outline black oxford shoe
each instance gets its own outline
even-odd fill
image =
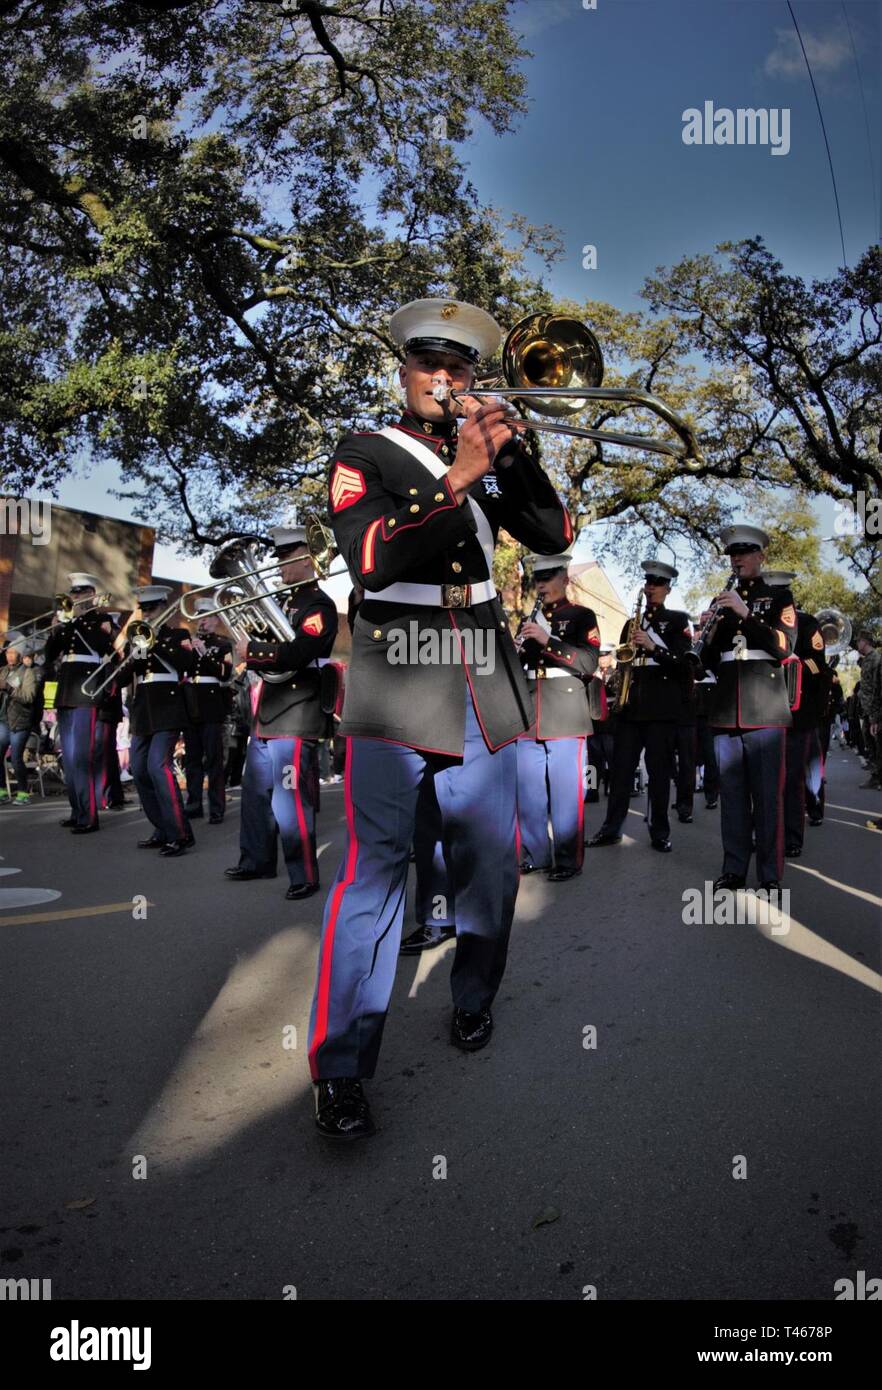
[[[621,842],[622,836],[601,830],[587,841],[587,845],[592,848],[616,844]]]
[[[75,825],[72,829],[72,833],[80,835],[90,833],[98,833],[100,826],[96,823],[84,826]]]
[[[678,819],[681,824],[689,824],[693,823],[693,817],[692,813],[678,813]]]
[[[823,817],[818,817],[816,818],[809,818],[809,825],[813,827],[818,827],[823,825]]]
[[[535,865],[529,861],[524,861],[519,864],[519,870],[522,875],[527,875],[539,871],[540,866]]]
[[[493,1029],[492,1017],[489,1009],[484,1009],[474,1014],[461,1009],[454,1009],[451,1028],[451,1042],[462,1050],[475,1051],[485,1047],[490,1039]]]
[[[793,845],[785,848],[785,857],[789,859],[795,859],[801,857],[802,849],[800,846]]]
[[[718,799],[714,799],[706,800],[705,807],[709,810],[716,809],[718,805]]]
[[[668,853],[672,852],[672,843],[670,839],[653,838],[650,842],[652,849],[662,853]]]
[[[323,1137],[335,1140],[350,1141],[369,1136],[376,1132],[368,1103],[359,1080],[350,1078],[336,1078],[319,1081],[315,1089],[316,1108],[315,1121],[316,1127]]]
[[[224,875],[229,879],[236,881],[246,881],[256,879],[271,878],[275,878],[277,874],[275,869],[262,871],[243,868],[236,866],[224,870]]]
[[[298,886],[289,886],[285,894],[286,900],[302,900],[310,897],[320,891],[320,884],[311,885],[307,884]]]
[[[140,840],[136,843],[138,848],[162,849],[167,843],[164,837],[158,834],[154,834],[148,838]]]
[[[178,857],[184,854],[189,847],[196,842],[191,838],[189,839],[175,840],[164,845],[159,852],[160,857]]]
[[[223,823],[224,818],[223,815],[211,814],[209,817],[209,824],[214,825]]]
[[[438,928],[433,928],[426,925],[422,925],[402,940],[399,953],[403,955],[418,954],[424,950],[431,949],[439,946],[456,935],[455,926],[445,926]]]
[[[723,890],[737,890],[745,887],[746,880],[738,875],[728,873],[722,875],[715,880],[713,886],[714,893]]]
[[[771,894],[773,893],[778,894],[782,891],[780,881],[773,879],[762,881],[759,886],[761,891]]]
[[[561,867],[550,870],[547,875],[548,880],[552,882],[561,882],[566,881],[582,873],[580,868],[565,868]]]
[[[58,822],[59,826],[71,829],[77,826],[78,823],[75,817],[71,816],[61,820]]]

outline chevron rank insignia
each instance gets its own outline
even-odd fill
[[[356,503],[367,491],[363,474],[356,468],[338,461],[335,465],[331,477],[330,492],[333,511],[337,513]]]
[[[783,609],[781,616],[781,620],[786,626],[791,627],[796,626],[796,613],[793,605],[789,605]]]
[[[819,651],[824,649],[824,642],[823,637],[820,631],[817,631],[812,634],[811,642],[814,649]]]
[[[319,636],[322,632],[324,628],[323,616],[318,611],[309,615],[302,624],[302,629],[304,632],[314,636]]]

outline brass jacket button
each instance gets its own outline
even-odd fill
[[[414,487],[409,488],[409,495],[414,496],[418,494],[418,489]]]
[[[372,637],[376,640],[382,639],[382,630],[378,628],[375,628],[372,633]]]
[[[462,570],[462,565],[458,562],[455,561],[451,563],[451,568],[454,573],[459,574]]]
[[[419,504],[412,504],[409,509],[411,513],[418,513],[420,509]]]

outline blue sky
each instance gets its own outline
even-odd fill
[[[783,0],[597,0],[593,10],[579,0],[526,0],[514,11],[514,25],[535,57],[527,62],[529,111],[512,135],[501,138],[481,125],[460,152],[483,201],[560,229],[566,253],[548,277],[552,289],[561,296],[607,300],[623,310],[642,306],[637,294],[647,274],[690,253],[709,250],[719,241],[761,233],[789,272],[811,277],[829,277],[841,262],[840,241],[827,158],[815,101],[787,5]],[[880,231],[880,5],[875,0],[794,0],[794,10],[811,61],[831,148],[848,259],[853,262]],[[709,100],[719,107],[786,108],[790,113],[790,150],[780,157],[764,146],[690,146],[683,143],[683,111]],[[108,469],[64,486],[60,502],[130,517],[125,504],[107,496],[114,472]],[[155,571],[195,579],[205,574],[204,566],[159,547]],[[582,247],[597,246],[597,270],[582,269]],[[825,535],[832,532],[833,507],[819,505]]]

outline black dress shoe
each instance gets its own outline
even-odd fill
[[[244,881],[256,879],[275,878],[277,874],[275,869],[263,871],[244,868],[236,866],[224,870],[224,875],[229,879],[237,881]]]
[[[818,827],[823,825],[823,820],[822,816],[817,818],[810,818],[808,824],[813,827]]]
[[[520,873],[523,875],[527,875],[540,870],[542,866],[538,866],[528,861],[524,861],[519,866]]]
[[[746,880],[740,876],[730,873],[725,873],[714,881],[713,888],[714,893],[723,890],[737,890],[745,887]]]
[[[616,844],[621,842],[622,836],[601,830],[587,841],[587,845],[592,848]]]
[[[670,839],[652,838],[650,842],[651,848],[659,852],[666,853],[672,852],[672,843]]]
[[[336,1078],[318,1081],[315,1090],[316,1108],[315,1121],[316,1127],[322,1136],[333,1140],[350,1141],[373,1135],[375,1128],[368,1103],[359,1080],[351,1078]]]
[[[795,859],[801,857],[802,850],[801,846],[792,845],[785,848],[785,857],[789,859]]]
[[[285,894],[286,900],[300,900],[308,898],[320,891],[320,884],[311,885],[307,884],[298,886],[289,886]]]
[[[148,838],[137,841],[137,848],[149,848],[162,849],[167,843],[166,838],[158,834],[154,834]]]
[[[90,833],[94,833],[98,832],[100,827],[97,823],[92,823],[94,824],[84,826],[76,825],[72,828],[72,833],[80,835]]]
[[[718,798],[713,798],[715,799],[706,800],[706,809],[716,809],[718,805]]]
[[[773,879],[762,881],[759,886],[760,890],[769,893],[781,893],[781,886],[780,881]]]
[[[209,817],[209,824],[214,825],[223,823],[224,817],[225,816],[212,813]]]
[[[159,852],[160,857],[178,857],[184,854],[191,845],[195,843],[194,838],[171,841],[164,845]]]
[[[560,882],[568,880],[582,873],[580,868],[565,868],[561,867],[550,870],[547,875],[548,880],[552,882]]]
[[[687,824],[693,823],[693,817],[692,813],[678,813],[678,819],[680,823]]]
[[[204,814],[203,810],[201,806],[194,806],[184,805],[184,814],[190,819],[203,818]]]
[[[438,928],[433,928],[423,924],[402,940],[399,953],[403,955],[417,954],[425,950],[439,946],[456,935],[455,926],[445,926]]]
[[[75,817],[71,816],[61,820],[57,823],[62,827],[72,829],[78,825],[78,823]]]
[[[484,1009],[474,1014],[461,1009],[454,1009],[451,1028],[451,1042],[462,1050],[473,1051],[481,1049],[489,1042],[493,1029],[492,1017],[489,1009]]]

